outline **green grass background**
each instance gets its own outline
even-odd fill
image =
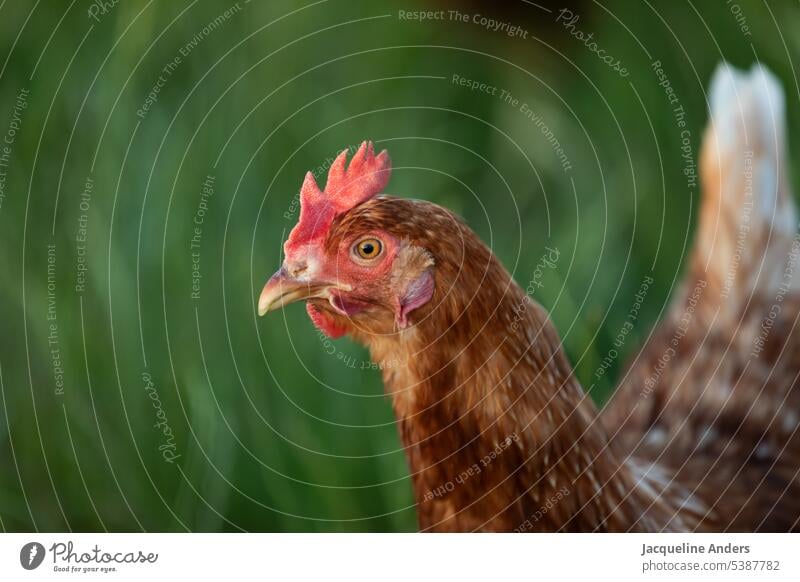
[[[254,312],[257,293],[281,260],[281,243],[297,216],[292,204],[304,175],[341,149],[369,137],[390,149],[395,167],[389,193],[435,201],[461,214],[525,286],[531,279],[546,245],[560,249],[558,268],[547,270],[533,296],[551,311],[579,378],[602,404],[623,364],[649,332],[670,295],[690,245],[699,192],[686,186],[680,129],[650,64],[659,59],[686,113],[692,155],[696,157],[706,113],[705,89],[716,64],[724,59],[744,68],[760,59],[781,78],[788,92],[789,136],[797,146],[800,111],[794,65],[800,57],[798,2],[737,2],[751,34],[744,35],[728,2],[587,2],[572,5],[582,29],[630,70],[623,79],[554,20],[561,4],[508,2],[494,9],[487,3],[245,1],[208,36],[201,30],[234,4],[227,2],[121,1],[93,21],[90,2],[0,2],[0,140],[11,122],[16,98],[22,88],[30,92],[11,151],[0,215],[0,372],[0,525],[3,530],[408,531],[416,527],[407,465],[378,372],[360,369],[368,354],[347,339],[327,343],[311,326],[301,305],[259,320]],[[472,22],[399,20],[398,11],[445,7],[513,23],[528,31],[528,38],[510,38]],[[506,90],[539,114],[564,149],[571,168],[566,172],[540,128],[499,98],[452,84],[454,73]],[[209,174],[216,178],[201,233],[201,299],[191,299],[192,259],[189,246],[203,182]],[[48,245],[55,245],[53,293],[65,391],[56,394],[48,321]],[[88,176],[94,185],[87,215],[86,290],[75,291],[81,196]],[[654,278],[637,320],[604,376],[597,374],[648,275]],[[163,460],[155,410],[142,374],[150,374],[179,456],[173,464]],[[169,76],[144,120],[136,115],[165,67],[198,33],[202,38]]]

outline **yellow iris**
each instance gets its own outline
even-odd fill
[[[381,241],[375,238],[370,238],[360,241],[356,246],[356,253],[363,259],[373,259],[380,255],[382,251],[382,245]]]

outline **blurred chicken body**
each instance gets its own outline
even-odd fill
[[[285,246],[285,264],[265,286],[258,305],[260,313],[303,299],[314,324],[334,338],[347,333],[366,346],[382,369],[410,466],[422,531],[786,531],[798,528],[800,513],[800,439],[797,434],[799,408],[800,338],[795,330],[800,303],[794,271],[799,256],[794,208],[786,179],[783,98],[776,80],[760,67],[744,75],[722,65],[711,84],[711,116],[701,160],[704,195],[698,233],[685,281],[664,318],[625,374],[611,403],[601,414],[576,380],[547,312],[535,305],[477,236],[452,213],[432,203],[382,195],[392,168],[386,151],[376,155],[366,142],[345,169],[346,152],[333,164],[324,192],[308,174],[301,193],[301,217]]]

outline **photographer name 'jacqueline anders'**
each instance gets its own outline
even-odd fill
[[[685,542],[677,545],[652,545],[642,544],[641,556],[656,555],[683,554],[750,554],[750,547],[747,545],[738,545],[730,543],[726,544],[710,544],[706,545],[692,544]]]

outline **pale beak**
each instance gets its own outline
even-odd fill
[[[268,312],[298,301],[316,298],[323,298],[328,299],[330,290],[339,287],[335,284],[316,281],[305,281],[294,278],[289,275],[284,266],[268,280],[261,293],[258,304],[258,313],[261,317]]]

